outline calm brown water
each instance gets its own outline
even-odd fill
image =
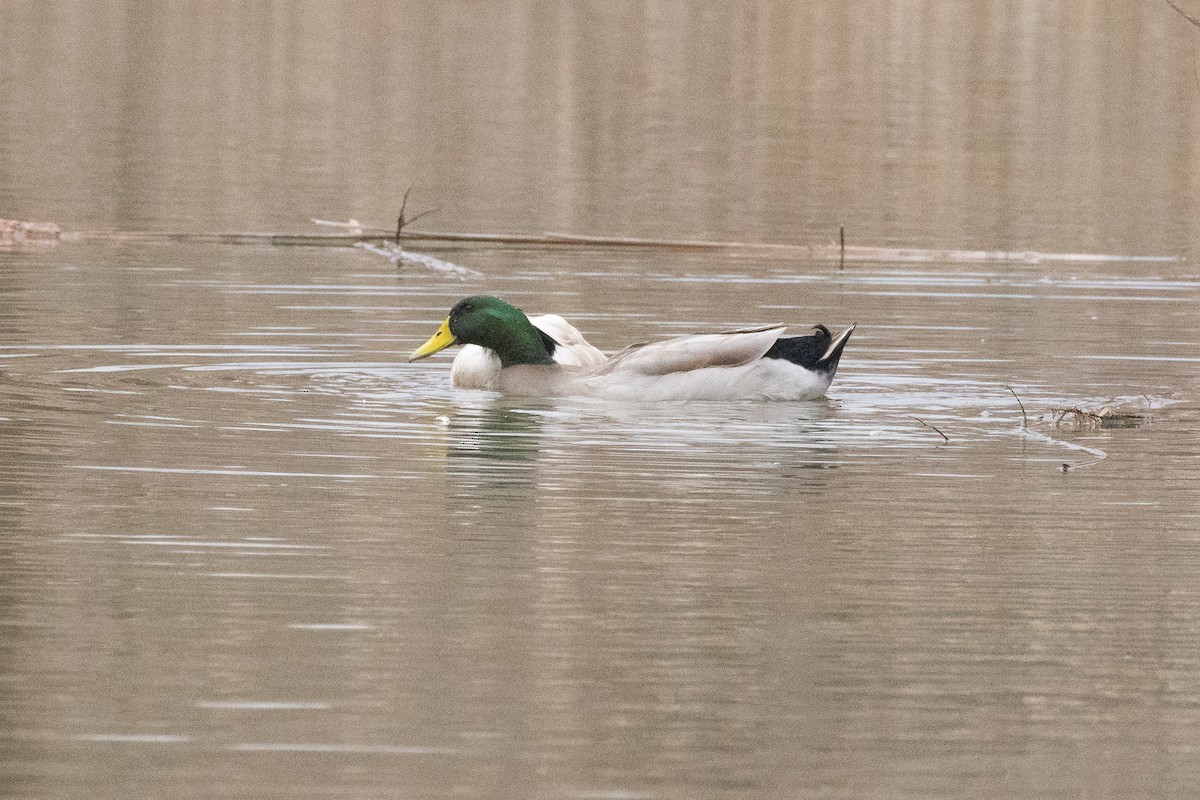
[[[422,251],[482,274],[462,277],[352,249],[88,241],[0,252],[0,794],[6,798],[1078,798],[1188,798],[1200,780],[1200,275],[1200,135],[1194,62],[1200,35],[1164,3],[758,3],[733,12],[677,5],[285,4],[266,13],[139,3],[8,4],[0,50],[0,216],[55,220],[71,230],[312,230],[311,216],[388,224],[408,183],[418,207],[441,206],[430,228],[827,243],[844,223],[852,245],[1164,257],[1169,260],[883,259],[837,264],[780,252],[426,245]],[[679,332],[776,321],[858,326],[828,400],[816,403],[615,405],[585,401],[518,401],[448,389],[448,358],[404,364],[457,298],[482,291],[569,317],[602,349]],[[1055,425],[1052,409],[1111,407],[1137,413],[1127,426]]]

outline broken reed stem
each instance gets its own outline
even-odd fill
[[[1023,419],[1023,425],[1022,427],[1027,429],[1029,426],[1028,419],[1024,405],[1013,389],[1010,386],[1006,385],[1005,386],[1015,398],[1020,408]]]
[[[950,441],[949,437],[936,427],[931,424],[927,423],[919,418],[911,415],[910,418],[916,421],[923,426],[931,429],[941,436],[948,444]]]
[[[845,260],[845,230],[844,225],[839,225],[839,270],[844,270]]]

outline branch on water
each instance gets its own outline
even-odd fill
[[[1178,262],[1182,257],[1019,251],[1015,252],[882,247],[865,245],[845,246],[841,241],[823,245],[707,240],[679,240],[605,236],[550,232],[541,234],[456,232],[450,231],[413,231],[408,228],[414,221],[439,209],[431,209],[409,218],[403,205],[396,229],[364,226],[356,220],[342,222],[314,218],[314,224],[345,229],[343,233],[216,232],[136,231],[102,230],[63,232],[51,225],[55,233],[46,241],[98,241],[238,244],[269,244],[279,246],[355,246],[361,243],[389,244],[400,241],[442,242],[547,247],[581,247],[742,251],[778,254],[792,259],[816,262],[837,262],[842,269],[847,262],[872,262],[912,264],[937,262],[954,264],[1073,262],[1101,263],[1118,262]],[[29,225],[35,224],[1,220],[10,224]],[[13,243],[0,238],[0,246]]]
[[[401,239],[405,228],[421,218],[436,212],[440,209],[436,207],[421,212],[410,218],[406,217],[406,211],[408,199],[412,187],[410,184],[404,192],[395,230],[394,242],[397,249],[400,245]]]
[[[931,424],[927,423],[919,418],[911,415],[910,418],[916,421],[923,426],[929,428],[934,431],[944,439],[948,444],[950,441],[949,437],[936,427]]]
[[[1023,428],[1028,429],[1029,425],[1028,419],[1024,405],[1013,389],[1009,386],[1005,384],[1005,388],[1007,388],[1016,400],[1020,408],[1023,419]]]
[[[1065,441],[1031,429],[1024,405],[1012,387],[1005,385],[1019,405],[1022,413],[1022,426],[1015,434],[1023,437],[1037,440],[1049,444],[1087,453],[1095,458],[1091,460],[1072,465],[1064,462],[1060,464],[1061,471],[1065,473],[1069,471],[1098,464],[1107,459],[1108,455],[1106,451],[1100,449]]]

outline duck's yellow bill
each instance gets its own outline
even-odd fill
[[[450,330],[448,317],[431,338],[418,348],[412,352],[409,358],[409,362],[425,358],[455,344],[457,340]]]

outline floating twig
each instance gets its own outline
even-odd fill
[[[1181,16],[1195,26],[1200,27],[1200,20],[1188,14],[1182,9],[1172,0],[1165,0],[1165,2]]]
[[[399,249],[402,232],[406,224],[405,215],[406,206],[411,188],[411,183],[405,190],[402,199],[401,207],[398,216],[395,234],[395,246]]]
[[[406,218],[406,211],[408,199],[412,187],[410,184],[404,192],[396,226],[394,241],[396,248],[399,248],[404,228],[419,219],[440,210],[436,207],[422,212],[410,218]]]
[[[1200,20],[1188,14],[1172,0],[1166,0],[1167,4],[1175,11],[1186,20],[1195,26],[1200,27]],[[1200,73],[1197,69],[1196,53],[1193,48],[1192,55],[1193,78],[1198,89],[1200,89]]]
[[[1023,419],[1023,428],[1028,429],[1029,426],[1028,419],[1024,405],[1013,389],[1009,386],[1005,384],[1005,388],[1007,388],[1016,400],[1020,408]]]
[[[400,241],[432,241],[525,246],[566,247],[582,246],[683,249],[736,250],[775,253],[817,261],[907,263],[1006,263],[1083,262],[1087,263],[1136,262],[1179,262],[1183,257],[1074,253],[1051,253],[1031,251],[987,251],[857,246],[843,246],[839,243],[814,246],[777,243],[697,240],[673,240],[585,235],[554,232],[541,234],[457,232],[451,231],[413,231],[408,227],[420,217],[433,212],[436,208],[408,218],[405,211]],[[395,242],[396,229],[362,226],[354,227],[352,219],[349,223],[331,223],[350,232],[333,234],[258,232],[150,232],[99,230],[62,233],[61,240],[241,244],[268,244],[280,246],[354,246],[360,242]]]
[[[936,427],[931,424],[927,423],[919,418],[911,415],[910,418],[916,421],[923,426],[931,429],[939,435],[948,443],[950,442],[949,437]]]
[[[1030,429],[1028,417],[1023,403],[1011,386],[1005,385],[1019,405],[1022,415],[1022,427],[1016,432],[1021,436],[1038,440],[1047,443],[1075,450],[1086,452],[1096,457],[1094,460],[1075,465],[1063,463],[1059,467],[1064,473],[1072,469],[1077,469],[1097,463],[1106,459],[1108,455],[1105,451],[1065,441],[1034,430]]]

